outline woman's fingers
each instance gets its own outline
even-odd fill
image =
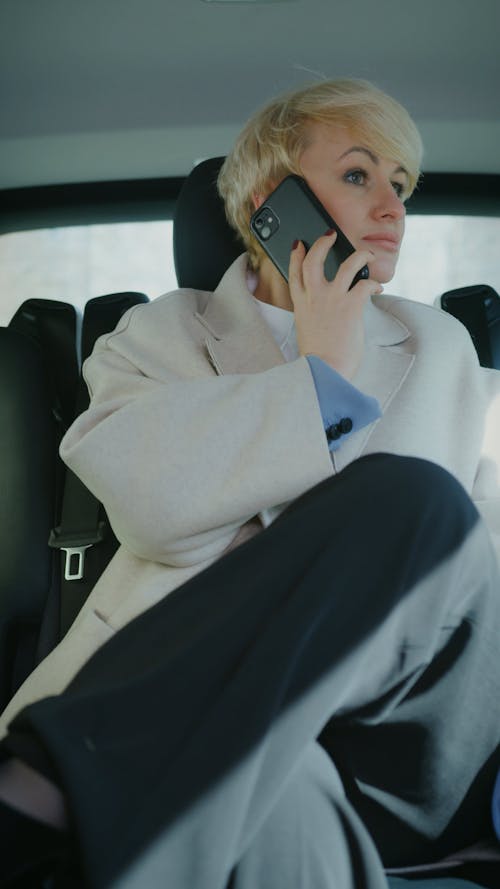
[[[336,230],[326,233],[313,244],[303,261],[302,268],[303,281],[314,287],[325,283],[332,284],[324,276],[324,266],[329,252],[337,238]],[[374,258],[374,254],[368,250],[355,251],[340,264],[334,279],[337,286],[343,290],[349,290],[357,273]]]
[[[367,264],[369,268],[369,262],[374,259],[374,254],[368,250],[356,251],[340,264],[337,272],[335,278],[341,288],[349,290],[356,275]],[[369,283],[370,277],[364,280]],[[362,278],[358,283],[363,282]]]
[[[303,274],[308,281],[313,286],[322,283],[326,280],[324,276],[324,265],[329,251],[335,242],[337,237],[337,233],[334,229],[318,239],[311,247],[303,263]]]
[[[288,281],[292,303],[295,303],[295,298],[299,297],[303,292],[304,286],[302,270],[305,253],[305,247],[301,241],[295,241],[292,247],[290,257],[288,273]]]
[[[334,279],[330,282],[324,276],[324,264],[329,252],[337,237],[336,232],[329,232],[316,241],[307,254],[303,243],[297,243],[291,251],[289,270],[289,287],[294,308],[297,337],[300,354],[304,355],[313,354],[319,356],[348,379],[353,377],[362,358],[364,343],[363,309],[371,294],[382,290],[378,282],[368,279],[362,279],[350,290],[354,277],[373,257],[372,251],[355,251],[341,264]]]

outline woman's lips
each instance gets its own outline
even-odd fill
[[[397,252],[399,249],[399,239],[396,235],[385,233],[386,234],[381,234],[366,236],[362,240],[373,246],[378,246],[385,250],[392,252]]]

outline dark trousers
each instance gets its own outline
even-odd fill
[[[47,752],[67,796],[89,887],[168,887],[172,889],[383,889],[388,886],[384,868],[432,861],[482,837],[490,831],[489,802],[498,760],[500,733],[500,580],[489,537],[471,501],[453,478],[430,462],[377,454],[358,461],[295,501],[269,529],[223,558],[128,625],[93,656],[63,694],[28,707],[13,723]]]

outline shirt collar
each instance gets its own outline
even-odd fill
[[[294,312],[264,302],[258,299],[254,296],[258,283],[258,276],[256,272],[247,268],[246,279],[247,286],[249,291],[252,295],[257,308],[262,318],[269,328],[272,335],[276,343],[284,355],[288,358],[289,349],[294,347],[295,343],[294,330]]]

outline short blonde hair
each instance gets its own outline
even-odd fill
[[[252,116],[243,129],[222,167],[218,179],[218,188],[225,205],[226,215],[230,224],[239,234],[249,253],[251,265],[257,269],[264,254],[261,247],[249,230],[249,220],[254,211],[253,194],[266,194],[291,172],[301,175],[299,159],[308,142],[308,128],[311,123],[320,123],[349,129],[357,140],[380,157],[388,158],[402,165],[408,174],[409,183],[403,198],[409,197],[419,179],[422,154],[422,143],[417,127],[406,110],[395,100],[367,81],[352,79],[342,79],[319,82],[277,97]]]

